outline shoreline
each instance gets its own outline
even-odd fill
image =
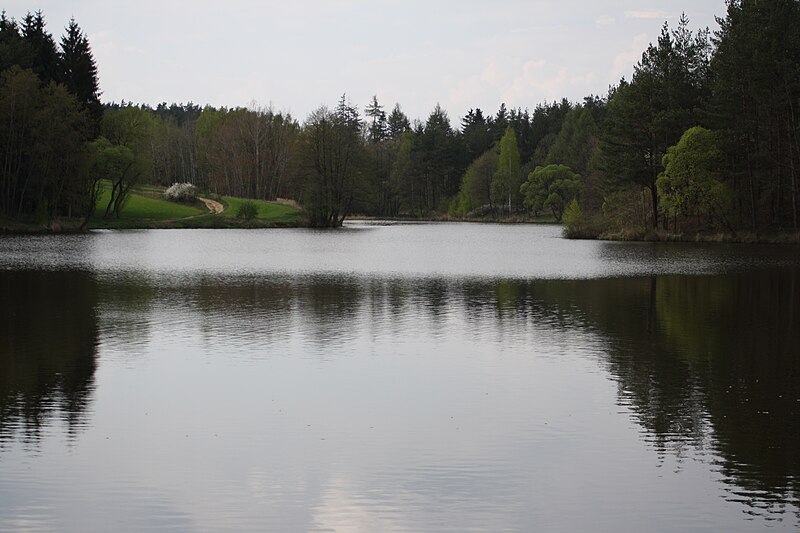
[[[84,234],[97,230],[147,230],[170,229],[280,229],[304,227],[298,223],[254,220],[248,221],[231,217],[216,217],[212,215],[202,215],[191,219],[168,220],[111,220],[98,223],[91,222],[81,229],[81,222],[58,220],[48,225],[21,222],[5,220],[0,221],[0,236],[7,235],[69,235]]]
[[[561,225],[551,218],[531,219],[523,217],[509,217],[487,218],[474,217],[470,218],[452,218],[446,215],[439,216],[415,217],[388,217],[356,215],[346,217],[345,221],[381,221],[404,222],[435,222],[468,223],[503,224],[512,225],[516,224],[523,225]]]
[[[609,242],[673,243],[727,244],[754,244],[777,245],[800,245],[800,232],[781,232],[767,233],[743,232],[735,234],[719,232],[715,233],[698,233],[693,234],[673,233],[659,231],[644,233],[646,234],[621,231],[616,233],[606,232],[596,236],[578,233],[571,235],[565,235],[565,238],[575,240],[597,240]]]
[[[4,218],[0,220],[0,236],[23,235],[69,235],[84,234],[96,230],[147,230],[170,229],[281,229],[309,227],[299,223],[253,220],[248,221],[232,217],[220,217],[210,213],[195,217],[173,220],[112,220],[91,222],[81,229],[81,221],[57,219],[47,226]],[[767,234],[744,232],[739,234],[717,233],[676,234],[664,232],[651,232],[645,233],[620,231],[614,233],[608,232],[595,236],[578,232],[573,235],[565,234],[563,238],[571,240],[594,240],[610,242],[672,243],[741,244],[800,245],[800,232],[779,232]],[[359,215],[347,217],[346,221],[368,222],[375,221],[418,223],[453,223],[523,225],[557,225],[555,221],[522,219],[518,217],[490,219],[483,218],[415,217],[379,217]]]

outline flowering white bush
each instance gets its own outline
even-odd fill
[[[188,202],[194,200],[196,195],[196,187],[189,183],[175,183],[165,191],[164,196],[167,200],[182,202]]]

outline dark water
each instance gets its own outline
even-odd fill
[[[796,531],[800,526],[800,258],[797,248],[572,242],[559,239],[556,227],[443,225],[352,226],[340,232],[282,231],[158,231],[97,233],[82,237],[0,237],[0,531],[206,530],[329,531]]]

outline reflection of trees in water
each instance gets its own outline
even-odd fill
[[[798,270],[769,273],[706,277],[671,277],[660,279],[656,294],[656,315],[659,326],[657,346],[664,358],[677,359],[692,371],[678,386],[678,393],[699,397],[700,416],[707,415],[709,424],[714,428],[714,445],[723,458],[721,469],[724,475],[734,481],[733,499],[745,501],[757,507],[770,507],[790,499],[797,505],[800,491],[800,401],[800,320],[796,308],[799,302]]]
[[[311,340],[330,343],[340,341],[351,333],[343,324],[349,323],[363,301],[362,288],[359,284],[349,279],[310,278],[289,278],[233,278],[220,283],[217,279],[204,280],[198,285],[188,289],[197,292],[196,300],[203,317],[202,327],[204,334],[210,337],[225,337],[234,343],[251,344],[255,342],[266,345],[287,337],[291,333],[295,316],[303,323],[302,328]]]
[[[319,343],[333,341],[366,313],[372,318],[373,330],[388,327],[381,317],[427,316],[431,327],[441,328],[448,315],[462,313],[471,332],[506,339],[533,325],[554,327],[557,331],[590,328],[607,342],[603,363],[618,383],[620,403],[629,407],[646,438],[659,454],[683,455],[708,449],[721,458],[719,469],[730,482],[731,499],[744,501],[754,509],[768,507],[770,513],[781,511],[772,504],[788,502],[797,507],[800,439],[800,364],[800,314],[796,308],[800,298],[796,269],[721,276],[676,276],[575,281],[515,281],[347,280],[317,280],[294,288],[295,308],[302,316]],[[424,325],[410,324],[410,332]]]
[[[207,345],[213,340],[231,346],[236,346],[250,342],[255,338],[265,345],[289,336],[291,321],[292,303],[295,292],[292,287],[279,281],[245,278],[233,280],[220,280],[214,277],[199,279],[195,285],[189,287],[188,294],[183,295],[184,309],[196,306],[202,315],[200,326]],[[187,292],[186,288],[173,290],[175,292]]]
[[[0,271],[0,396],[0,445],[18,436],[28,443],[36,443],[44,430],[56,417],[66,424],[68,434],[73,436],[85,423],[86,411],[93,391],[96,365],[97,326],[95,312],[97,300],[96,284],[91,274],[76,272],[40,272]]]
[[[303,325],[303,330],[308,332],[309,339],[324,345],[331,346],[350,338],[355,334],[353,327],[357,323],[353,318],[365,301],[362,284],[347,278],[315,278],[309,279],[295,287],[296,293],[296,308]]]
[[[209,277],[158,286],[154,280],[122,277],[97,284],[90,275],[74,273],[0,273],[0,371],[0,440],[20,431],[32,439],[57,412],[73,428],[80,426],[92,390],[98,329],[95,308],[103,311],[101,335],[104,346],[120,346],[148,337],[147,325],[158,317],[174,315],[176,328],[189,316],[198,316],[203,335],[233,343],[270,346],[299,328],[310,342],[330,347],[351,339],[362,326],[368,335],[400,340],[420,332],[444,331],[449,317],[460,316],[467,333],[488,339],[526,341],[519,333],[546,326],[561,332],[592,330],[605,340],[603,363],[619,385],[619,402],[627,406],[658,454],[674,454],[711,449],[720,462],[714,465],[730,483],[731,499],[744,501],[757,512],[778,513],[785,502],[796,512],[800,477],[800,323],[800,274],[795,268],[721,276],[680,276],[574,281],[399,280],[340,277],[231,278]]]
[[[697,369],[691,367],[673,351],[667,349],[661,327],[663,317],[658,311],[659,287],[669,282],[664,278],[590,280],[569,286],[570,294],[560,295],[552,289],[549,296],[557,306],[559,298],[567,298],[575,313],[589,326],[597,330],[609,343],[606,353],[605,365],[618,382],[621,403],[631,408],[637,421],[648,431],[648,438],[657,450],[662,453],[669,449],[680,456],[685,445],[702,446],[707,435],[707,425],[704,421],[704,391],[698,379]]]
[[[515,291],[498,291],[498,318],[506,321],[513,306],[510,295],[517,293],[518,306],[529,306],[541,319],[569,325],[577,322],[596,331],[608,341],[605,363],[619,385],[620,402],[631,408],[638,423],[646,430],[647,438],[659,453],[675,453],[680,458],[684,451],[711,447],[721,456],[720,471],[730,482],[731,499],[745,502],[756,511],[780,512],[788,501],[797,510],[800,491],[800,385],[800,286],[797,269],[721,276],[670,276],[654,278],[574,281],[521,282]]]
[[[142,355],[150,336],[152,309],[156,291],[155,287],[143,274],[123,273],[97,279],[97,283],[100,294],[98,309],[98,329],[104,348],[113,350],[117,358],[131,360]]]

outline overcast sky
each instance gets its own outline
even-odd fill
[[[724,15],[724,0],[656,0],[651,3],[631,0],[370,0],[266,0],[173,0],[126,2],[111,0],[44,0],[36,4],[14,0],[4,4],[7,14],[20,20],[28,10],[43,10],[50,30],[58,40],[71,15],[88,35],[98,64],[103,101],[133,101],[138,103],[185,102],[223,106],[242,106],[254,102],[290,112],[301,121],[320,104],[333,105],[344,91],[361,110],[375,93],[388,110],[397,101],[411,118],[425,118],[438,101],[456,122],[469,108],[479,107],[492,114],[503,101],[510,107],[533,108],[539,103],[565,97],[576,101],[589,94],[606,94],[609,85],[630,74],[648,43],[655,40],[665,19],[674,25],[683,10],[690,17],[692,28],[717,27],[713,15]]]

